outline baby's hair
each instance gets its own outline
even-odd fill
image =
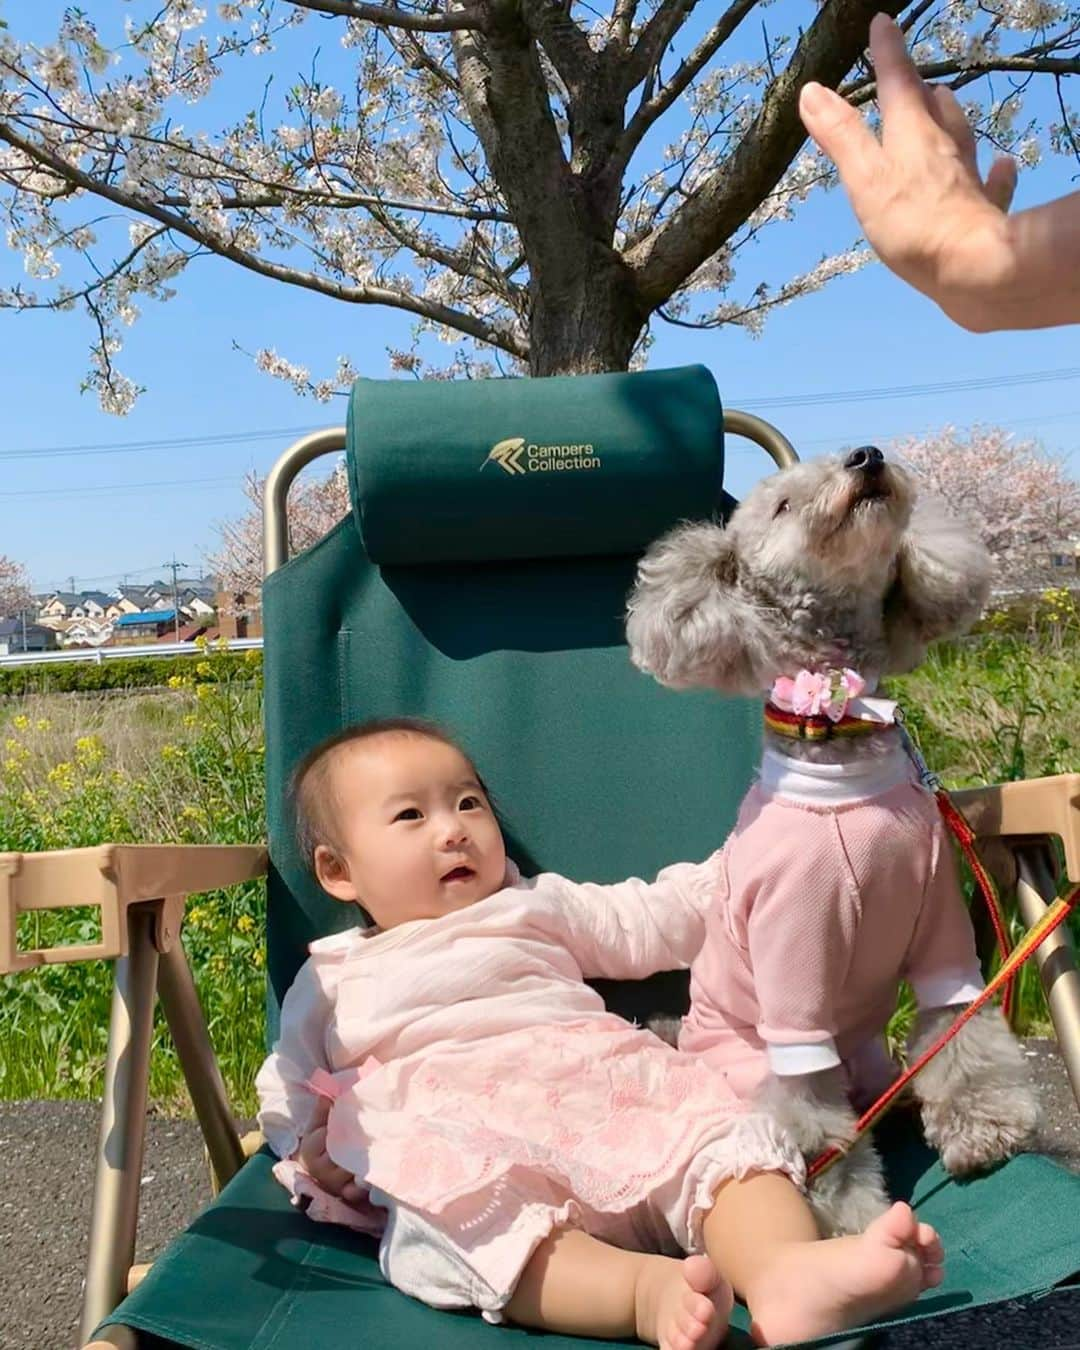
[[[329,790],[329,776],[333,761],[341,747],[387,735],[400,735],[420,737],[441,743],[470,758],[450,735],[435,723],[421,718],[403,716],[371,719],[349,726],[320,742],[301,759],[290,778],[289,799],[295,824],[296,839],[304,865],[314,875],[314,854],[321,844],[336,850],[340,848]],[[477,773],[477,780],[490,800],[485,784]]]

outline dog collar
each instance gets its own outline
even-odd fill
[[[801,670],[795,677],[782,676],[775,680],[765,705],[764,716],[766,726],[775,733],[790,739],[815,740],[871,734],[894,724],[896,720],[896,703],[888,700],[860,697],[866,686],[865,681],[855,670],[831,668],[824,671]]]

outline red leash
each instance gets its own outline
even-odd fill
[[[936,1054],[957,1035],[964,1025],[992,999],[999,989],[1011,982],[1021,965],[1030,958],[1041,943],[1066,920],[1080,899],[1080,884],[1065,897],[1057,899],[1048,907],[1046,912],[1027,932],[1010,954],[997,973],[972,1003],[965,1008],[950,1026],[878,1099],[857,1121],[854,1138],[847,1145],[830,1147],[815,1159],[808,1169],[807,1180],[813,1180],[850,1151],[864,1132],[874,1124],[887,1112],[904,1089]]]

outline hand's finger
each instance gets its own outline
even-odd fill
[[[996,159],[989,170],[984,189],[985,195],[992,204],[1005,213],[1010,209],[1017,185],[1018,172],[1016,163],[1011,156],[1001,156]]]
[[[938,120],[930,112],[924,89],[924,84],[906,50],[903,34],[894,21],[886,15],[878,13],[870,25],[870,51],[876,80],[878,105],[881,111],[884,140],[891,134],[907,134],[913,125]]]
[[[807,131],[821,150],[832,159],[846,188],[857,204],[860,191],[876,176],[881,158],[881,150],[873,134],[857,111],[833,91],[812,81],[800,90],[799,108],[800,116]]]
[[[327,1154],[323,1154],[319,1159],[313,1159],[307,1170],[314,1180],[325,1190],[334,1195],[342,1195],[346,1187],[355,1181],[352,1173],[334,1164]]]
[[[327,1124],[332,1103],[328,1097],[318,1095],[312,1119],[312,1126],[316,1128],[322,1127]]]
[[[311,1160],[316,1160],[326,1153],[326,1128],[325,1123],[309,1130],[301,1140],[298,1151],[300,1159],[307,1166]]]
[[[366,1193],[364,1188],[356,1184],[355,1179],[351,1177],[344,1185],[341,1194],[342,1199],[351,1204],[359,1204],[364,1198]]]
[[[973,178],[978,178],[977,151],[975,137],[970,124],[952,90],[943,85],[934,85],[932,89],[932,96],[936,105],[938,122],[951,138]]]

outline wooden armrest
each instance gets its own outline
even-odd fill
[[[1080,774],[1066,774],[1050,777],[1018,781],[957,791],[951,795],[979,838],[1000,838],[1010,840],[1055,835],[1061,839],[1064,847],[1066,873],[1070,882],[1080,883]]]
[[[126,956],[128,943],[127,906],[144,901],[162,899],[170,902],[159,926],[159,945],[171,942],[176,937],[186,895],[229,886],[266,874],[267,852],[264,846],[145,845],[107,844],[101,846],[36,853],[0,853],[0,975],[47,964]],[[18,951],[17,924],[20,912],[93,906],[100,910],[101,942]]]

